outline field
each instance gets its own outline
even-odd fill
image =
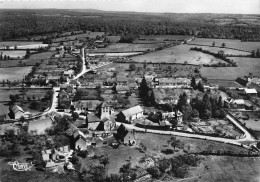
[[[53,42],[59,42],[69,40],[75,40],[77,38],[81,38],[81,37],[85,38],[87,37],[92,38],[96,38],[96,36],[100,36],[104,35],[104,32],[93,32],[87,31],[87,33],[74,35],[67,36],[59,38],[53,39]]]
[[[122,57],[129,56],[138,55],[142,53],[140,52],[127,52],[123,53],[125,52],[117,53],[112,53],[106,52],[108,53],[94,53],[88,54],[94,56],[104,55],[108,57]]]
[[[35,42],[29,41],[6,41],[4,42],[0,42],[0,49],[3,49],[5,45],[6,46],[10,46],[11,49],[14,48],[15,44],[18,48],[19,46],[38,45],[43,43],[41,42],[37,42],[33,41]]]
[[[4,68],[0,68],[0,79],[3,80],[3,79],[6,80],[8,79],[10,81],[18,80],[22,80],[24,76],[25,75],[26,75],[30,72],[32,67],[30,66],[26,67],[20,67]]]
[[[254,130],[260,131],[260,112],[235,112],[235,116],[239,119],[240,119],[241,122],[246,124],[246,127],[251,129]],[[244,119],[240,117],[242,116],[246,116],[247,117],[248,115],[248,119]]]
[[[0,51],[1,53],[2,51],[2,55],[4,56],[7,55],[5,56],[10,56],[10,58],[22,58],[26,55],[26,51],[16,50],[11,50],[5,51],[4,50]]]
[[[259,59],[255,58],[233,58],[233,60],[237,63],[238,67],[221,67],[217,68],[209,67],[202,67],[201,70],[201,75],[209,79],[217,79],[230,80],[234,80],[238,77],[242,77],[248,75],[249,73],[253,73],[254,76],[260,76],[260,68]]]
[[[120,36],[107,36],[107,38],[108,38],[110,42],[115,43],[119,41],[120,40]]]
[[[143,55],[133,57],[132,59],[136,62],[144,62],[145,59],[147,62],[160,63],[158,62],[167,63],[175,63],[184,64],[184,63],[197,65],[204,64],[211,64],[220,62],[224,62],[223,60],[216,58],[213,56],[209,55],[199,52],[194,51],[190,51],[190,46],[188,45],[181,45],[173,47],[154,52]]]
[[[220,51],[224,51],[224,54],[227,55],[227,54],[232,55],[250,55],[251,53],[243,51],[235,50],[226,48],[222,48],[209,46],[202,46],[192,45],[189,47],[196,47],[204,49],[202,50],[207,50],[214,53],[218,53]]]
[[[161,44],[136,44],[120,43],[113,43],[111,44],[105,48],[99,48],[92,52],[128,52],[143,51],[147,51],[148,49],[153,50],[163,45]]]
[[[170,42],[178,40],[183,40],[191,38],[191,36],[174,35],[144,35],[146,36],[141,36],[138,40],[134,41],[137,43],[144,42],[142,43],[155,42],[166,42],[170,41]]]
[[[189,44],[196,44],[201,45],[212,46],[212,43],[215,42],[215,46],[217,46],[221,47],[222,43],[225,43],[227,48],[233,48],[237,49],[251,52],[253,50],[258,50],[256,49],[260,48],[260,43],[258,42],[241,42],[240,40],[230,39],[214,39],[200,38],[196,38],[195,40],[190,42]]]

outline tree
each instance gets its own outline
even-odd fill
[[[253,59],[256,55],[255,51],[253,49],[252,51],[251,56]]]
[[[178,120],[175,118],[170,118],[169,121],[172,125],[172,128],[176,128],[178,124]]]
[[[136,65],[133,63],[132,62],[129,66],[129,69],[132,71],[136,70]]]
[[[258,48],[256,52],[256,57],[259,58],[260,56],[260,50]]]
[[[175,137],[171,137],[170,142],[171,140],[171,145],[174,149],[175,152],[176,147],[179,148],[183,147],[183,143]]]
[[[227,45],[224,43],[222,43],[222,47],[225,47]]]
[[[214,43],[213,41],[212,46],[215,47],[215,42]]]
[[[198,118],[199,116],[199,112],[195,109],[193,109],[192,114],[193,119],[194,118]]]
[[[76,112],[72,112],[71,118],[72,117],[74,122],[75,121],[78,119],[79,119],[79,114]]]
[[[204,118],[206,119],[210,119],[212,115],[212,112],[209,110],[207,108],[204,112]]]
[[[223,108],[223,103],[222,96],[220,96],[218,100],[218,105],[217,103],[218,107],[219,108]]]
[[[200,82],[202,81],[199,81],[198,86],[197,86],[199,91],[204,92],[204,87],[202,83]]]
[[[15,44],[14,49],[17,50],[17,45],[16,46]]]
[[[139,88],[139,96],[142,98],[144,98],[147,94],[149,90],[149,88],[146,81],[145,77],[143,77],[142,81]]]
[[[153,178],[158,179],[161,175],[161,173],[159,169],[155,166],[152,167],[148,168],[147,167],[147,171]]]
[[[195,91],[197,88],[195,77],[192,77],[191,84],[191,86]]]

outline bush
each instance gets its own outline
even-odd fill
[[[162,150],[161,152],[167,155],[173,154],[175,152],[171,149],[164,149],[166,150]]]
[[[161,177],[162,173],[160,171],[157,167],[153,166],[154,167],[147,168],[147,172],[154,178],[159,179],[157,178]]]

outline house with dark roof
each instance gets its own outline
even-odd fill
[[[131,108],[121,111],[117,116],[117,120],[118,122],[127,123],[131,123],[133,120],[138,119],[142,117],[143,117],[143,110],[141,106],[137,105],[138,106],[135,106]]]
[[[247,79],[245,78],[238,77],[235,81],[239,84],[244,87],[247,87],[248,82],[249,83]]]

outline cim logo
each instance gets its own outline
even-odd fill
[[[31,171],[31,170],[34,165],[35,164],[30,163],[32,164],[26,163],[20,163],[17,161],[13,162],[8,162],[8,165],[12,165],[14,170],[17,171]]]

